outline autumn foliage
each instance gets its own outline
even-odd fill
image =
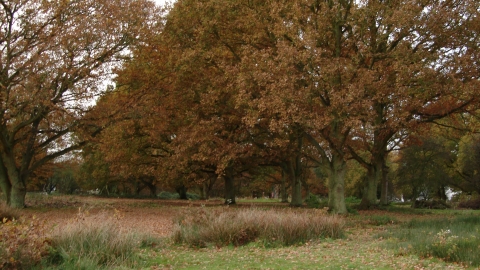
[[[103,43],[95,43],[90,46],[111,45],[105,55],[91,56],[91,69],[72,70],[73,77],[62,77],[60,73],[50,82],[65,83],[64,96],[77,101],[87,97],[90,87],[97,86],[107,67],[102,65],[107,58],[113,61],[128,47],[129,58],[113,68],[115,86],[108,89],[88,112],[66,108],[68,101],[62,99],[63,110],[50,110],[51,106],[33,106],[28,120],[15,129],[15,121],[5,120],[4,131],[31,144],[23,144],[8,156],[9,145],[5,136],[0,174],[5,179],[11,179],[9,172],[15,170],[25,177],[52,158],[82,147],[81,158],[84,162],[80,175],[85,187],[99,187],[106,191],[131,190],[137,194],[144,189],[155,195],[158,188],[174,190],[185,196],[187,190],[200,189],[205,199],[216,185],[224,188],[225,203],[235,203],[236,193],[249,184],[270,194],[280,186],[285,199],[288,189],[292,206],[301,206],[314,181],[318,181],[317,187],[328,188],[328,206],[334,213],[346,213],[345,194],[352,186],[356,186],[364,208],[376,207],[380,186],[380,203],[387,204],[392,195],[389,179],[391,174],[389,155],[408,145],[415,134],[420,134],[443,119],[475,114],[478,109],[479,69],[479,11],[477,1],[379,1],[375,0],[303,1],[276,1],[178,0],[164,12],[150,12],[136,3],[128,2],[136,12],[128,13],[125,8],[111,6],[107,3],[98,4],[98,15],[109,7],[112,19],[95,18],[101,33],[112,30]],[[38,108],[45,108],[52,119],[44,117],[35,123]],[[65,41],[64,55],[76,52],[76,47]],[[61,151],[53,155],[44,149],[51,149],[54,143]],[[114,19],[125,24],[118,29],[111,29]],[[70,58],[70,68],[75,67],[79,56]],[[64,136],[74,131],[75,139],[67,140]],[[358,162],[358,167],[347,164],[351,160]],[[42,78],[32,77],[31,82],[40,82]],[[37,136],[51,133],[47,140]],[[12,166],[22,160],[25,166]],[[51,123],[49,131],[41,125]],[[90,55],[87,47],[81,56]],[[357,170],[352,177],[349,168]]]

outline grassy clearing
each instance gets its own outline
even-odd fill
[[[232,247],[196,249],[172,246],[154,251],[150,250],[144,254],[152,269],[463,269],[460,265],[449,264],[434,258],[424,259],[414,255],[397,256],[392,250],[386,250],[381,247],[382,241],[374,241],[367,235],[352,235],[345,239],[312,241],[300,246],[273,248],[265,248],[255,243],[239,247]]]
[[[177,226],[174,231],[173,238],[175,243],[183,243],[196,247],[205,247],[213,244],[218,247],[231,245],[240,246],[256,241],[261,242],[265,247],[282,246],[287,246],[300,243],[305,243],[313,239],[324,238],[339,238],[343,235],[344,222],[341,217],[327,214],[326,210],[322,210],[262,209],[249,208],[245,209],[215,208],[217,209],[198,208],[189,210],[182,214],[176,222]]]

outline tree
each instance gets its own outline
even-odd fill
[[[478,88],[479,78],[477,57],[478,52],[478,3],[474,1],[372,1],[361,1],[355,13],[355,23],[348,28],[347,32],[351,32],[358,61],[357,75],[363,85],[364,94],[362,98],[365,103],[361,125],[353,130],[353,139],[350,149],[352,154],[367,170],[367,183],[362,202],[362,208],[373,207],[377,202],[377,184],[382,183],[381,203],[387,203],[385,177],[387,169],[386,158],[389,152],[410,132],[422,128],[422,124],[446,117],[451,114],[472,110],[478,105],[473,88]],[[370,153],[368,157],[362,157],[358,151]]]
[[[93,97],[104,91],[102,84],[111,73],[111,69],[119,64],[126,56],[127,50],[144,31],[148,31],[148,20],[153,19],[152,15],[155,10],[154,4],[147,1],[94,0],[80,1],[43,1],[22,0],[18,1],[0,1],[0,52],[0,182],[0,186],[10,207],[23,208],[27,182],[32,173],[47,162],[81,147],[86,142],[77,140],[71,134],[76,129],[82,127],[82,119]],[[48,155],[38,156],[44,151]]]
[[[315,148],[317,165],[324,166],[329,175],[329,205],[332,211],[338,213],[347,213],[344,199],[345,185],[344,180],[348,153],[345,146],[351,129],[355,122],[354,112],[359,104],[358,89],[355,85],[355,78],[350,71],[355,62],[352,58],[353,49],[346,35],[342,31],[348,23],[350,10],[353,6],[353,1],[325,1],[289,2],[271,1],[262,18],[267,18],[264,24],[269,26],[265,30],[274,41],[270,47],[260,47],[251,46],[243,55],[242,70],[234,70],[238,77],[238,85],[242,86],[242,106],[249,108],[245,124],[256,126],[263,121],[267,122],[266,126],[274,138],[288,138],[299,146],[298,152],[306,154],[309,158],[313,158],[311,147]]]
[[[247,4],[233,1],[198,1],[185,0],[177,1],[167,17],[163,40],[173,49],[171,62],[175,75],[171,91],[182,94],[182,107],[176,111],[181,124],[175,131],[175,138],[172,143],[173,153],[169,169],[176,179],[201,180],[200,175],[217,176],[225,181],[225,198],[227,203],[235,203],[234,179],[256,164],[254,156],[259,156],[257,147],[253,141],[252,129],[242,124],[242,118],[245,114],[242,108],[237,108],[235,102],[239,89],[231,86],[232,79],[226,70],[240,64],[239,54],[245,42],[260,43],[256,37],[253,41],[248,41],[245,32],[255,36],[258,24],[249,24],[247,20],[242,20],[242,24],[237,24],[248,15],[252,6],[262,6],[260,2],[251,2]]]
[[[461,180],[453,184],[457,187],[461,188],[462,191],[466,192],[470,192],[474,191],[480,194],[480,134],[468,134],[460,139],[458,150],[458,155],[457,159],[455,163],[455,169],[456,173],[460,176]]]
[[[412,200],[412,206],[416,199],[420,197],[426,200],[434,198],[445,201],[447,199],[446,194],[446,189],[453,181],[455,176],[450,168],[455,159],[456,142],[437,135],[438,136],[431,136],[418,138],[404,149],[400,151],[399,158],[396,162],[399,164],[396,173],[396,187],[401,190],[405,199]]]

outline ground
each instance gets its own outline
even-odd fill
[[[396,224],[406,222],[414,218],[438,218],[435,213],[426,211],[424,216],[421,212],[413,214],[410,210],[397,212],[377,210],[375,211],[360,211],[358,215],[349,215],[346,219],[346,238],[335,240],[327,239],[298,246],[271,249],[251,245],[235,248],[228,247],[209,249],[190,249],[179,246],[171,246],[167,249],[156,249],[147,251],[144,255],[153,265],[150,269],[224,269],[228,268],[233,269],[310,269],[312,265],[319,269],[457,269],[465,269],[461,264],[447,263],[435,258],[423,258],[406,254],[400,255],[393,250],[384,249],[384,244],[390,240],[377,237],[381,232]],[[172,232],[176,215],[185,208],[196,207],[224,207],[223,200],[197,201],[109,198],[80,196],[49,196],[42,194],[29,194],[26,201],[28,207],[21,212],[24,217],[36,217],[46,223],[48,227],[59,228],[81,216],[100,222],[106,216],[120,216],[121,223],[125,228],[155,236],[167,236]],[[287,207],[287,204],[271,203],[244,202],[232,207],[250,207],[254,205],[258,207]]]

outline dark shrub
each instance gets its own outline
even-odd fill
[[[461,208],[467,208],[471,209],[478,210],[480,209],[480,198],[476,198],[478,199],[473,199],[468,201],[464,201],[460,202],[458,206]]]

